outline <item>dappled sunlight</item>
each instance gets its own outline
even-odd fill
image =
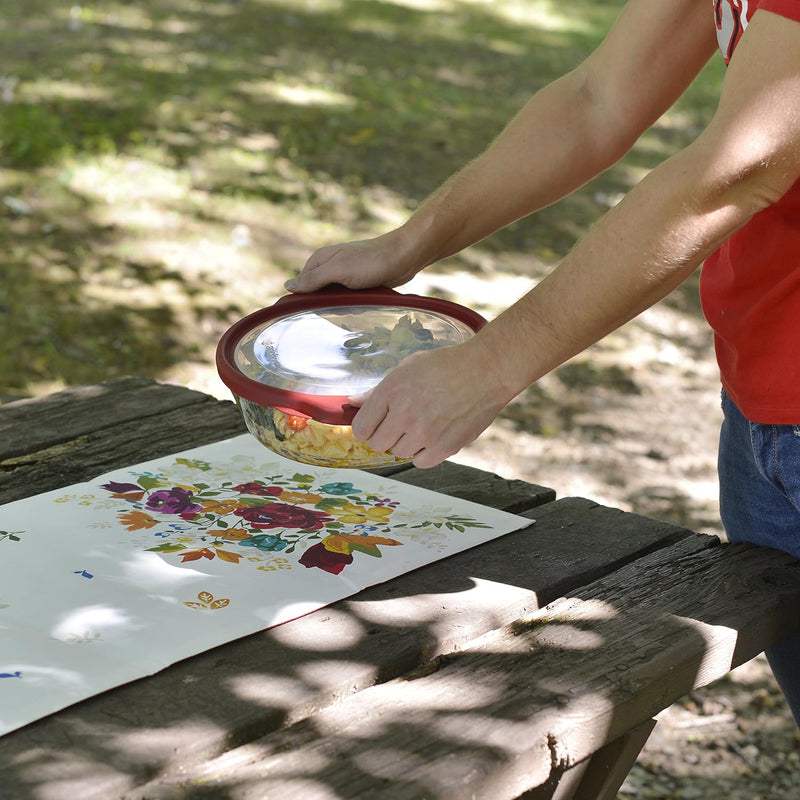
[[[470,577],[471,588],[451,595],[447,608],[432,607],[429,595],[419,594],[372,602],[361,600],[351,601],[351,605],[361,619],[367,622],[390,626],[402,626],[412,620],[423,621],[434,626],[452,624],[452,619],[465,613],[466,609],[479,610],[483,613],[499,613],[516,604],[524,602],[535,602],[535,595],[529,590],[503,583],[475,577]],[[425,608],[429,615],[426,619]]]
[[[586,650],[599,648],[603,643],[603,637],[594,631],[584,629],[574,624],[554,623],[543,628],[540,637],[541,644],[572,650]]]
[[[509,759],[530,748],[530,719],[500,719],[478,713],[456,713],[442,714],[435,721],[433,726],[437,734],[442,738],[464,747],[494,748]],[[490,736],[485,735],[487,730],[491,731]]]
[[[198,742],[210,741],[225,733],[221,728],[204,719],[199,718],[183,720],[167,727],[158,728],[146,727],[134,728],[128,732],[115,734],[109,742],[110,748],[125,753],[129,759],[152,763],[168,762],[170,752],[196,746]],[[191,684],[185,687],[186,693],[191,693],[192,689]]]
[[[36,787],[29,796],[37,800],[48,800],[53,797],[64,796],[77,798],[84,796],[87,785],[93,785],[103,777],[112,778],[119,774],[118,770],[93,758],[89,754],[83,755],[70,748],[48,750],[42,749],[29,754],[20,768],[20,777],[31,787]]]
[[[493,12],[500,18],[516,25],[526,25],[541,30],[560,32],[570,32],[591,33],[595,28],[595,24],[591,19],[591,15],[581,15],[570,12],[570,7],[546,0],[514,0],[492,7]],[[486,0],[471,0],[480,4]]]
[[[303,679],[277,675],[268,675],[256,673],[237,675],[232,677],[226,682],[228,690],[237,697],[249,703],[256,703],[266,708],[289,709],[313,698],[312,682]]]
[[[394,5],[400,6],[417,11],[445,13],[452,13],[456,4],[451,0],[385,0]]]
[[[66,668],[44,666],[38,663],[11,662],[13,670],[24,674],[26,683],[36,688],[46,689],[53,686],[58,686],[83,690],[85,681],[83,674],[79,671]]]
[[[297,675],[302,681],[304,686],[319,693],[329,693],[340,694],[343,686],[349,682],[348,677],[352,680],[353,685],[357,685],[363,678],[364,674],[372,672],[373,668],[368,664],[355,658],[349,659],[327,659],[315,658],[297,666]]]
[[[451,272],[441,272],[435,268],[417,274],[405,287],[408,291],[424,295],[438,296],[465,305],[478,311],[488,319],[493,318],[531,289],[534,284],[529,277],[496,271],[488,275],[459,271]],[[480,248],[472,248],[478,253]]]
[[[178,566],[169,563],[157,554],[136,552],[123,566],[123,573],[128,583],[149,592],[162,601],[172,604],[180,602],[175,595],[176,588],[191,584],[202,578],[203,573],[198,570],[188,569],[186,565]],[[169,596],[156,594],[166,589],[172,590]]]
[[[739,635],[736,629],[721,625],[713,625],[690,618],[684,617],[678,617],[679,623],[693,630],[705,641],[705,656],[702,662],[698,665],[696,677],[696,686],[702,686],[708,684],[714,677],[713,672],[719,672],[719,663],[726,663],[729,668],[734,664],[734,655]]]
[[[108,102],[114,99],[110,89],[90,83],[42,78],[42,79],[24,83],[18,92],[17,99],[26,102],[37,103],[51,99],[60,98],[70,100],[87,100],[95,102]]]
[[[355,99],[343,93],[313,85],[300,85],[263,80],[265,81],[253,81],[241,83],[237,89],[257,99],[267,98],[285,102],[295,105],[308,106],[312,105],[351,108],[355,105]]]
[[[365,631],[360,621],[352,615],[328,608],[324,615],[317,615],[309,617],[303,620],[304,635],[304,647],[313,652],[338,651],[353,646],[363,638]],[[270,637],[279,643],[290,645],[290,641],[283,642],[284,635],[296,636],[296,630],[290,630],[284,627],[279,626],[270,631]],[[309,608],[304,609],[300,607],[295,608],[297,615],[312,608],[317,608],[319,604],[309,603]],[[293,611],[285,606],[280,613],[284,619]]]
[[[316,14],[325,15],[331,14],[334,15],[343,14],[348,11],[351,4],[346,0],[253,0],[257,4],[269,8],[281,8],[288,11],[312,15]]]
[[[51,633],[52,637],[61,641],[69,641],[81,636],[87,631],[95,632],[102,628],[105,637],[119,629],[132,630],[140,627],[128,615],[115,608],[99,605],[75,608],[66,612],[54,627]]]
[[[113,155],[90,160],[77,160],[68,164],[68,186],[74,191],[112,206],[120,202],[127,204],[149,199],[158,201],[163,205],[185,197],[191,186],[188,176],[178,171],[144,159]]]

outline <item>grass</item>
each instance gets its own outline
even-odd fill
[[[532,92],[573,66],[596,45],[621,8],[619,0],[581,0],[569,6],[538,0],[400,0],[150,0],[73,5],[53,0],[5,0],[0,32],[3,63],[0,78],[0,397],[24,396],[130,373],[191,383],[195,375],[212,371],[213,351],[220,333],[239,316],[276,299],[284,282],[320,244],[375,234],[397,223],[454,170],[479,153]],[[665,156],[690,140],[710,119],[723,68],[716,60],[681,101],[619,165],[561,203],[507,229],[441,267],[484,275],[517,272],[535,278],[556,261],[617,196]],[[675,298],[691,315],[699,312],[687,294]]]

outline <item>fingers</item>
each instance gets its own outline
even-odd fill
[[[444,461],[450,454],[444,454],[425,448],[417,453],[413,458],[413,463],[415,467],[423,469],[428,469],[436,466]]]
[[[426,442],[426,438],[415,423],[416,414],[409,415],[398,411],[389,412],[389,407],[383,398],[376,398],[373,402],[369,402],[372,392],[350,398],[352,404],[357,406],[359,399],[364,402],[352,423],[353,434],[359,439],[366,442],[375,452],[383,453],[389,451],[400,459],[412,459],[415,466],[425,468],[436,466],[456,451],[444,450],[442,443]]]
[[[383,425],[388,411],[388,405],[379,399],[375,399],[373,394],[359,410],[353,420],[352,425],[353,434],[357,438],[368,443],[371,448],[377,452],[384,452],[392,448],[398,440],[403,431],[393,432],[391,425]]]
[[[337,257],[340,252],[339,246],[329,246],[316,251],[308,260],[301,271],[296,277],[287,281],[284,285],[288,291],[299,293],[306,293],[316,291],[332,283],[341,283],[345,280],[339,267],[340,261]]]
[[[383,286],[397,286],[412,278],[421,267],[403,256],[403,248],[399,246],[397,236],[390,233],[374,238],[323,247],[313,253],[297,276],[285,282],[285,289],[294,292],[313,292],[332,284],[339,284],[351,289],[362,289]]]
[[[300,293],[313,292],[332,284],[339,284],[351,289],[360,289],[383,285],[385,278],[382,270],[376,266],[384,262],[379,255],[374,240],[365,240],[323,247],[312,254],[298,275],[284,284],[287,290]]]

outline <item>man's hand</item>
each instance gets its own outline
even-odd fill
[[[371,239],[327,246],[315,251],[308,260],[299,274],[284,285],[291,292],[304,293],[316,291],[332,284],[339,284],[351,289],[361,289],[385,286],[390,287],[398,286],[408,281],[418,272],[422,265],[416,263],[408,250],[407,239],[400,228],[382,236]]]
[[[366,395],[350,398],[353,405],[362,405],[353,422],[353,431],[356,437],[365,441],[377,452],[392,451],[396,456],[404,458],[413,457],[414,466],[424,468],[433,467],[475,439],[487,428],[510,399],[498,387],[481,362],[480,349],[471,341],[464,344],[417,353],[407,358],[386,376],[383,381]]]

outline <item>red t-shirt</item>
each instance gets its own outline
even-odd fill
[[[800,424],[800,184],[799,180],[780,201],[759,213],[706,260],[702,270],[700,286],[704,313],[715,334],[715,346],[723,387],[745,416],[755,422],[769,424]],[[715,0],[714,5],[720,48],[727,63],[738,41],[756,10],[760,8],[800,21],[800,0]]]

